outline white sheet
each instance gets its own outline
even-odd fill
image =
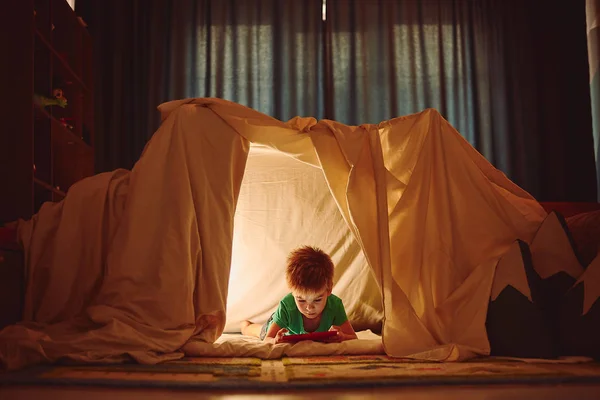
[[[217,357],[255,357],[263,359],[276,359],[285,356],[319,356],[342,355],[385,354],[382,343],[381,337],[368,330],[357,332],[358,339],[339,343],[323,343],[311,341],[304,341],[293,344],[285,343],[275,345],[263,342],[254,337],[244,336],[240,334],[224,334],[212,344],[198,341],[192,341],[185,345],[184,349],[186,356]]]
[[[359,246],[339,212],[334,200],[330,194],[321,170],[269,148],[260,145],[251,146],[234,219],[234,228],[232,261],[227,302],[227,321],[224,332],[240,332],[240,321],[247,320],[263,324],[276,308],[280,300],[289,292],[285,279],[286,258],[290,250],[301,245],[313,245],[321,248],[332,256],[335,266],[334,293],[342,299],[349,318],[356,330],[370,329],[380,332],[383,315],[381,292]]]

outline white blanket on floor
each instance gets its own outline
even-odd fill
[[[255,357],[263,359],[276,359],[285,356],[320,356],[343,355],[385,354],[380,336],[368,331],[357,331],[358,339],[336,343],[323,343],[311,341],[304,341],[293,344],[285,343],[275,345],[264,342],[255,337],[251,337],[238,334],[223,334],[218,340],[213,343],[194,341],[187,343],[184,348],[186,356],[193,357]]]

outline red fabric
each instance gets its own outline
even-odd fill
[[[600,203],[584,202],[548,202],[541,203],[547,212],[556,211],[565,217],[570,233],[576,247],[579,258],[583,266],[587,266],[597,256],[600,243]]]
[[[600,210],[600,203],[590,202],[543,202],[539,204],[541,204],[547,212],[556,211],[566,218],[578,214]]]
[[[582,213],[566,218],[567,224],[572,237],[577,247],[581,262],[585,266],[589,265],[596,256],[600,247],[600,210],[597,211]]]
[[[16,230],[10,228],[0,227],[0,249],[7,250],[15,250],[19,249],[17,242],[16,234]]]

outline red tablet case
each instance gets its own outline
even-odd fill
[[[323,341],[326,339],[337,335],[337,331],[328,331],[324,332],[315,332],[303,334],[289,335],[283,336],[282,341],[285,342],[297,342],[305,340],[319,341]]]

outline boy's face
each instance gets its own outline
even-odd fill
[[[323,311],[327,301],[327,298],[332,292],[324,288],[325,289],[315,292],[308,292],[308,293],[296,291],[292,291],[292,295],[294,296],[295,302],[298,309],[306,318],[313,319],[319,317]]]

